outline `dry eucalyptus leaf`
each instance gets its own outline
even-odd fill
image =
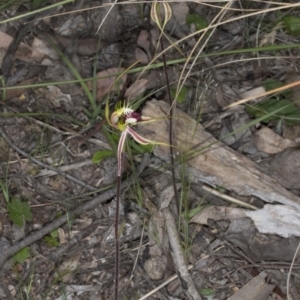
[[[118,80],[116,83],[116,81],[119,75],[118,74],[123,72],[126,69],[122,68],[111,68],[97,73],[97,82],[96,86],[97,92],[97,100],[100,101],[104,95],[105,95],[111,91],[117,91],[122,89],[127,78],[127,74],[123,74]],[[91,81],[87,83],[87,84],[90,90],[92,90],[93,83]]]
[[[253,142],[257,150],[269,154],[276,154],[282,151],[287,148],[297,146],[297,143],[291,140],[282,138],[282,137],[274,132],[274,131],[267,127],[264,127],[256,132],[253,136]]]
[[[148,83],[148,79],[140,79],[136,81],[126,90],[125,94],[125,98],[129,100],[129,101],[136,98],[141,95],[143,94],[146,89],[146,84]]]
[[[140,48],[144,50],[144,51],[147,55],[147,59],[149,62],[152,58],[152,57],[150,49],[150,45],[149,34],[146,30],[142,30],[139,35],[137,40],[137,44]]]
[[[296,140],[294,141],[299,142],[300,140],[300,124],[289,125],[285,123],[283,125],[283,138],[285,139]]]
[[[160,200],[161,206],[160,204],[160,209],[164,209],[164,208],[168,207],[174,196],[174,189],[173,185],[170,185],[163,190],[160,195]],[[181,184],[179,183],[176,184],[176,189],[178,190],[181,186]]]
[[[189,12],[189,8],[187,2],[173,2],[175,3],[170,3],[170,5],[172,9],[173,16],[180,25],[185,25],[186,23],[186,17]]]
[[[299,184],[300,180],[300,150],[296,148],[289,148],[277,154],[270,160],[268,160],[260,164],[260,167],[268,174],[273,178],[282,186],[288,189],[300,190]]]
[[[32,44],[32,48],[48,56],[52,59],[55,60],[59,60],[59,56],[57,52],[55,51],[53,47],[52,47],[47,43],[43,40],[39,39],[40,38],[35,37]]]
[[[39,63],[45,58],[45,54],[42,53],[25,44],[21,42],[16,52],[16,58],[26,62],[39,62]],[[13,40],[13,38],[5,33],[0,31],[0,49],[5,49],[6,51]],[[3,64],[1,60],[0,65]]]
[[[20,102],[21,101],[25,98],[23,97],[26,92],[28,92],[28,89],[26,88],[17,88],[15,89],[11,89],[6,91],[5,100],[9,100],[14,98],[19,97]],[[37,80],[36,76],[35,78],[31,78],[23,81],[15,85],[16,86],[22,86],[32,84],[36,82]]]
[[[57,275],[60,279],[61,280],[66,283],[70,281],[73,275],[72,271],[73,272],[78,267],[79,261],[81,254],[81,252],[77,252],[74,256],[71,257],[66,260],[58,267],[57,271]]]
[[[136,60],[138,60],[141,64],[145,64],[149,63],[149,59],[147,55],[141,48],[137,47],[135,49],[135,56]]]
[[[241,99],[246,98],[258,96],[266,92],[265,88],[263,87],[257,87],[242,93],[239,95]]]
[[[230,297],[229,296],[228,300],[241,300],[239,299],[248,300],[254,300],[252,299],[261,300],[267,300],[270,294],[274,288],[276,284],[268,284],[265,279],[267,276],[265,270],[251,280],[245,285]]]

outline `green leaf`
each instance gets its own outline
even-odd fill
[[[281,81],[271,78],[267,79],[262,83],[262,84],[264,88],[268,91],[278,88],[282,87],[284,85]],[[288,97],[292,95],[292,91],[291,89],[287,89],[283,91],[278,94],[285,97]]]
[[[11,260],[13,264],[18,263],[22,264],[22,263],[26,262],[24,261],[30,257],[30,248],[28,247],[26,247],[22,249],[15,254],[11,259]]]
[[[267,123],[270,121],[275,120],[275,121],[279,120],[284,119],[287,124],[292,125],[300,122],[300,109],[291,102],[285,99],[281,99],[279,100],[275,99],[271,99],[259,104],[246,107],[247,112],[251,115],[257,118],[262,117],[279,109],[284,108],[278,113],[273,115],[265,116],[267,117],[261,121]]]
[[[285,26],[285,29],[291,34],[295,36],[296,36],[300,35],[300,19],[299,17],[291,16],[287,16],[283,18],[283,22]]]
[[[31,4],[30,2],[31,6],[32,9],[36,9],[40,7],[44,4],[45,1],[43,0],[32,0]]]
[[[83,108],[83,111],[89,119],[92,118],[92,113],[88,110],[85,108]]]
[[[200,290],[200,294],[203,296],[210,296],[214,294],[214,290],[210,288],[204,288]]]
[[[50,236],[46,236],[45,235],[44,240],[47,244],[48,246],[53,247],[57,247],[59,246],[59,242],[57,238],[55,237]]]
[[[199,205],[193,209],[190,209],[188,212],[188,218],[190,219],[192,218],[202,210],[208,206],[210,205]]]
[[[111,150],[103,150],[95,152],[92,158],[92,162],[95,164],[100,162],[104,159],[109,157],[113,157],[114,156],[114,152]]]
[[[59,245],[58,234],[58,230],[56,229],[49,233],[51,234],[44,237],[44,241],[46,242],[48,246],[53,247],[58,247]]]
[[[184,86],[183,86],[178,95],[176,101],[177,99],[177,103],[181,104],[185,102],[186,100],[187,92],[187,88]],[[176,87],[171,87],[170,89],[171,93],[171,97],[174,98],[175,98],[176,94]]]
[[[9,219],[15,223],[17,225],[21,227],[24,223],[24,219],[27,221],[31,221],[33,216],[32,215],[30,208],[30,207],[27,202],[21,202],[21,200],[17,198],[13,198],[11,202],[7,204],[8,214],[9,212]]]
[[[51,237],[56,238],[58,238],[58,230],[56,230],[58,229],[54,230],[50,233]]]
[[[150,144],[150,143],[145,145],[139,144],[139,145],[142,150],[141,154],[147,153],[151,153],[152,152],[154,147],[155,147],[155,144]]]
[[[197,14],[188,14],[186,17],[186,24],[189,25],[194,24],[197,31],[205,28],[209,25],[208,24],[207,20],[203,17]]]
[[[284,85],[283,84],[281,81],[271,78],[268,79],[266,79],[262,84],[264,88],[265,86],[266,91],[269,91],[280,87]]]

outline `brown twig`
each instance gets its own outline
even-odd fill
[[[118,176],[117,181],[117,196],[116,203],[115,222],[115,284],[114,299],[117,300],[118,300],[119,290],[119,259],[120,255],[119,248],[120,248],[119,241],[119,210],[120,196],[120,192],[121,176]]]

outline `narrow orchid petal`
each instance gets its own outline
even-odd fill
[[[132,128],[128,127],[127,129],[128,133],[132,136],[134,140],[140,144],[145,145],[149,144],[153,144],[156,143],[152,141],[144,138],[134,131]]]
[[[117,154],[118,168],[117,172],[119,177],[121,176],[122,160],[122,154],[124,147],[125,142],[127,134],[128,134],[128,130],[127,129],[123,131],[122,132],[119,140]]]

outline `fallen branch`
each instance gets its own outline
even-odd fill
[[[177,109],[176,114],[174,132],[176,136],[174,142],[176,153],[184,158],[188,153],[194,156],[186,159],[186,174],[193,183],[206,183],[213,187],[222,186],[241,195],[253,195],[269,203],[276,202],[283,204],[293,206],[300,210],[300,199],[296,196],[284,188],[273,179],[261,171],[258,165],[243,155],[236,152],[221,142],[217,141],[214,137],[205,130],[202,125],[197,122],[181,110]],[[139,128],[141,134],[148,139],[154,139],[159,142],[163,140],[168,133],[168,121],[164,120],[165,112],[169,110],[169,105],[162,101],[153,100],[148,102],[143,110],[143,115],[157,118],[157,122],[147,124],[147,126]],[[164,160],[169,161],[169,156],[168,149],[158,144],[154,150],[155,155]]]

